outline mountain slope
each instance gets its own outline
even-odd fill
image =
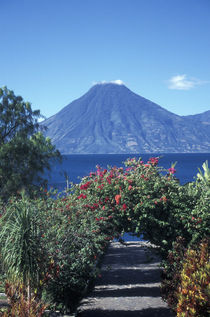
[[[184,116],[183,118],[192,119],[196,121],[199,121],[205,123],[203,124],[207,124],[210,125],[210,110],[199,114],[193,115]]]
[[[193,115],[189,115],[182,118],[184,118],[192,122],[194,122],[194,124],[200,123],[199,124],[202,126],[200,127],[204,127],[208,129],[209,133],[210,136],[210,110],[199,114]]]
[[[105,84],[98,84],[94,86],[84,95],[80,98],[72,102],[55,115],[48,119],[42,123],[48,128],[47,134],[52,140],[52,141],[63,154],[80,153],[133,153],[156,152],[206,152],[210,151],[209,129],[207,125],[203,125],[200,121],[192,118],[178,116],[168,111],[156,104],[134,93],[125,86],[111,83]]]

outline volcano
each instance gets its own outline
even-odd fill
[[[43,122],[42,125],[47,126],[46,136],[50,137],[53,143],[62,154],[108,154],[161,153],[210,152],[210,116],[205,121],[202,115],[189,116],[183,117],[168,111],[162,107],[143,97],[134,93],[123,84],[109,83],[95,84],[88,92],[78,99],[72,102],[56,114]]]

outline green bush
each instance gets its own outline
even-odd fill
[[[93,217],[80,202],[70,195],[70,196],[56,200],[53,204],[51,209],[47,211],[48,230],[43,238],[43,243],[48,245],[49,263],[48,269],[45,275],[44,282],[46,283],[45,292],[46,298],[54,303],[62,309],[66,311],[73,311],[75,306],[84,294],[90,281],[96,277],[98,272],[96,262],[99,257],[104,251],[109,239],[106,241],[107,233],[106,235],[101,232],[100,227]]]
[[[169,251],[167,258],[167,259],[162,262],[163,269],[161,279],[162,277],[161,286],[161,294],[163,299],[168,303],[169,307],[175,311],[178,303],[178,299],[177,297],[178,291],[181,281],[181,272],[183,267],[183,263],[186,251],[184,238],[180,237],[177,237],[176,241],[173,243],[173,247],[171,251]]]
[[[200,171],[197,175],[197,179],[194,183],[187,185],[189,194],[196,198],[193,209],[182,216],[183,231],[181,233],[185,239],[180,237],[173,246],[172,251],[168,253],[168,258],[163,262],[164,270],[162,284],[162,291],[163,297],[168,303],[170,307],[177,311],[179,316],[202,316],[208,316],[205,296],[202,295],[206,288],[205,283],[208,283],[209,275],[202,273],[207,270],[208,264],[203,262],[204,257],[208,255],[209,242],[204,243],[205,239],[209,239],[209,216],[210,194],[210,182],[208,164],[203,164],[204,174]],[[201,251],[196,252],[194,249],[196,245],[201,245]],[[186,283],[190,283],[187,288]],[[209,293],[207,294],[208,299],[209,301]],[[205,251],[202,249],[205,245]],[[190,287],[194,285],[192,290]],[[190,299],[192,303],[188,303]],[[187,230],[187,236],[185,233]],[[192,253],[194,257],[193,260]]]

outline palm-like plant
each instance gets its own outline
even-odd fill
[[[199,173],[197,173],[197,179],[203,183],[204,184],[210,187],[210,168],[208,166],[208,161],[207,161],[205,162],[204,162],[202,166],[204,171],[203,174],[199,167],[198,171],[199,169]]]
[[[0,237],[1,259],[8,279],[13,282],[21,282],[28,291],[28,298],[30,301],[32,289],[36,288],[39,282],[39,276],[42,253],[40,246],[40,242],[41,234],[39,224],[38,213],[35,206],[25,198],[24,198],[11,204],[10,206],[2,217],[0,223],[1,230],[0,231]]]

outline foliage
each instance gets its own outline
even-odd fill
[[[146,164],[141,160],[131,159],[126,162],[127,167],[125,171],[121,168],[113,168],[109,170],[102,170],[98,168],[97,172],[83,179],[81,184],[77,187],[77,195],[84,195],[88,197],[94,198],[94,204],[100,201],[104,210],[108,209],[113,218],[112,222],[119,233],[123,231],[131,232],[139,236],[143,233],[145,238],[159,247],[159,252],[163,257],[167,257],[168,251],[172,248],[172,244],[178,236],[183,235],[187,243],[191,242],[194,231],[187,223],[190,217],[192,217],[192,211],[195,207],[199,196],[199,192],[194,190],[191,185],[181,186],[178,181],[174,176],[175,169],[172,167],[166,171],[157,167],[158,158],[151,158]],[[201,223],[200,226],[206,227],[206,223]]]
[[[42,298],[53,303],[62,310],[68,312],[73,310],[90,283],[98,274],[97,264],[101,255],[105,252],[107,244],[112,238],[109,226],[99,224],[95,218],[94,214],[86,211],[76,196],[72,195],[65,197],[58,197],[54,200],[55,194],[46,193],[40,197],[33,200],[26,199],[25,197],[8,201],[6,210],[1,219],[1,226],[0,241],[2,261],[6,272],[7,279],[13,283],[21,282],[25,288],[30,285],[32,296],[36,294],[36,298]]]
[[[208,166],[208,161],[207,161],[202,165],[204,172],[202,172],[199,168],[199,172],[195,183],[195,190],[198,194],[198,198],[194,207],[189,218],[188,217],[188,222],[190,225],[190,227],[188,223],[189,228],[191,228],[192,234],[192,238],[190,243],[192,246],[196,243],[198,243],[205,237],[209,237],[210,233],[209,225],[210,221],[210,215],[209,211],[210,201],[210,170]]]
[[[173,175],[175,171],[173,167],[166,171],[157,168],[156,166],[157,162],[154,158],[145,164],[142,161],[132,162],[132,167],[135,172],[132,172],[133,190],[135,193],[135,206],[131,209],[132,213],[128,216],[135,221],[135,232],[139,233],[143,232],[145,238],[159,247],[159,252],[165,258],[172,247],[172,243],[175,241],[177,236],[184,234],[185,238],[189,240],[191,239],[189,232],[183,228],[182,219],[185,215],[190,213],[195,203],[195,197],[189,195],[187,187],[180,185],[177,179]],[[130,195],[126,197],[130,205],[134,199]],[[165,171],[167,175],[162,175]]]
[[[51,143],[49,139],[45,138],[39,130],[38,118],[40,117],[40,113],[38,110],[32,111],[30,102],[24,102],[22,96],[15,96],[14,92],[4,87],[0,89],[0,198],[7,199],[10,195],[15,194],[21,189],[29,190],[32,183],[41,181],[40,173],[42,173],[45,168],[50,168],[49,161],[52,158],[58,158],[60,157],[59,153]]]
[[[48,306],[35,298],[35,296],[29,300],[28,299],[25,293],[25,289],[19,284],[15,285],[7,282],[5,287],[5,291],[9,302],[10,307],[5,311],[2,313],[0,313],[0,316],[5,317],[40,317],[44,315],[44,312],[47,307]]]
[[[15,96],[14,92],[10,90],[6,87],[0,88],[0,102],[1,100],[0,107],[1,121],[0,128],[0,144],[2,145],[7,143],[18,136],[24,138],[35,133],[38,128],[38,118],[40,117],[40,113],[38,110],[32,111],[30,102],[24,102],[22,96]]]
[[[151,158],[148,162],[132,159],[126,160],[126,168],[110,167],[104,170],[98,166],[96,171],[83,178],[79,184],[73,185],[66,192],[59,194],[52,192],[43,191],[41,196],[32,199],[21,197],[8,201],[6,205],[2,205],[2,214],[0,240],[2,257],[8,278],[14,276],[27,285],[29,280],[33,295],[50,303],[55,307],[66,312],[72,312],[90,284],[98,275],[98,264],[106,249],[113,237],[120,238],[123,232],[131,232],[139,237],[143,233],[144,237],[156,245],[159,253],[164,261],[164,274],[163,293],[171,307],[176,307],[178,301],[177,296],[177,290],[180,286],[182,266],[185,251],[194,241],[198,242],[204,237],[209,235],[208,220],[208,209],[209,197],[201,180],[182,186],[174,175],[175,171],[174,165],[166,171],[158,166],[158,158]],[[23,263],[19,253],[22,246],[26,246],[28,240]],[[16,251],[13,250],[15,243],[19,243]],[[31,255],[33,262],[26,261]],[[23,272],[29,272],[24,279]],[[14,264],[10,268],[9,261]],[[8,255],[9,250],[13,251]],[[32,266],[27,265],[31,262]],[[17,261],[13,260],[17,257]]]
[[[199,168],[199,173],[197,173],[197,180],[199,181],[209,189],[210,187],[210,170],[208,166],[208,161],[204,162],[202,166],[204,171],[203,173]]]
[[[169,253],[167,259],[163,262],[164,270],[162,282],[162,295],[169,305],[169,306],[175,310],[178,303],[178,297],[180,285],[182,280],[181,273],[183,269],[183,265],[187,248],[194,248],[195,245],[199,245],[204,238],[208,238],[210,233],[209,226],[209,215],[210,195],[208,177],[209,173],[208,164],[203,164],[204,174],[200,171],[197,175],[197,180],[193,183],[187,185],[188,192],[191,197],[196,197],[195,202],[193,208],[187,213],[181,215],[182,225],[182,230],[179,234],[186,239],[180,237],[173,245],[172,249]],[[197,256],[198,262],[201,256],[198,252]],[[187,231],[188,235],[185,235]]]
[[[209,316],[210,312],[210,281],[209,244],[209,240],[203,240],[200,244],[198,249],[189,248],[186,253],[184,261],[183,268],[181,274],[181,281],[177,296],[178,300],[177,309],[177,316],[180,317],[184,316],[195,317],[205,317]]]
[[[181,273],[183,265],[184,256],[186,251],[186,248],[184,247],[185,243],[184,239],[181,237],[177,237],[176,241],[173,243],[173,247],[171,251],[169,251],[168,256],[166,260],[162,262],[163,270],[162,272],[161,291],[162,298],[166,301],[171,309],[176,310],[177,305],[178,301],[177,295],[178,291],[181,281]]]
[[[48,229],[42,239],[42,243],[48,245],[48,252],[49,260],[47,269],[43,281],[45,284],[45,298],[54,303],[62,310],[68,312],[74,310],[76,305],[87,288],[91,280],[95,279],[98,273],[97,262],[100,257],[104,252],[108,243],[111,238],[108,234],[110,228],[106,227],[106,233],[102,231],[95,218],[94,214],[87,211],[75,195],[68,195],[70,196],[58,198],[56,201],[51,201],[51,206],[45,212],[48,225]]]
[[[176,312],[179,317],[184,316],[195,317],[203,317],[208,316],[209,308],[210,291],[209,284],[210,286],[209,265],[209,239],[203,239],[195,250],[195,245],[193,248],[189,247],[188,249],[184,247],[185,242],[183,238],[179,237],[173,245],[173,250],[169,252],[167,260],[164,264],[164,270],[162,276],[161,291],[163,299],[167,301],[168,305]]]
[[[3,267],[7,274],[7,279],[14,283],[22,283],[25,288],[28,288],[28,297],[30,298],[31,294],[31,290],[35,290],[39,287],[40,277],[42,271],[43,261],[45,257],[45,248],[40,245],[41,234],[39,212],[38,214],[36,206],[34,203],[30,202],[23,196],[22,199],[11,201],[10,202],[6,211],[1,218],[0,223],[1,228],[0,235],[1,256],[1,260]]]

